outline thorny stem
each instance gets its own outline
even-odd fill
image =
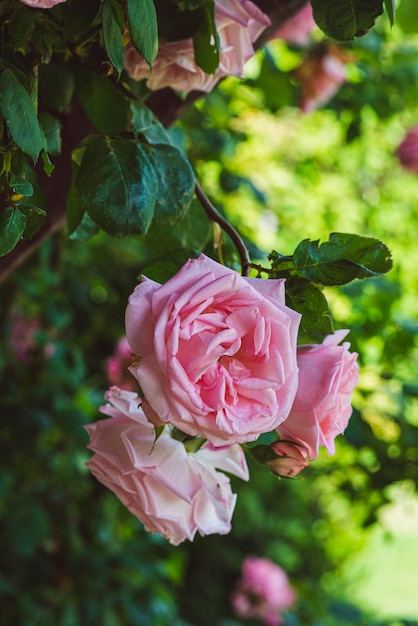
[[[211,221],[219,224],[223,231],[227,233],[236,247],[239,254],[243,277],[248,275],[249,270],[252,265],[248,250],[241,237],[237,231],[226,219],[222,217],[206,195],[198,181],[196,179],[195,184],[195,190],[196,196]]]

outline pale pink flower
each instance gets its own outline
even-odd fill
[[[66,2],[66,0],[19,0],[23,3],[27,5],[35,8],[48,9],[60,3]]]
[[[114,493],[121,501],[143,524],[147,531],[161,534],[175,546],[187,539],[192,540],[197,532],[202,536],[210,534],[227,534],[231,529],[231,520],[236,501],[236,495],[232,493],[229,479],[221,469],[248,481],[248,470],[242,448],[237,445],[215,449],[207,443],[195,453],[188,453],[181,442],[171,437],[169,427],[156,439],[155,429],[147,420],[140,405],[141,401],[136,394],[113,387],[105,394],[108,403],[100,410],[111,417],[85,427],[90,437],[89,448],[95,453],[86,464],[94,476]]]
[[[130,297],[126,315],[126,336],[139,361],[130,369],[138,381],[146,400],[162,422],[171,423],[189,435],[206,437],[214,446],[255,440],[260,434],[274,430],[287,416],[293,403],[297,387],[296,343],[300,315],[285,305],[284,280],[268,280],[243,278],[236,272],[202,255],[197,259],[190,259],[164,286],[144,277]]]
[[[118,342],[114,354],[106,360],[106,371],[108,380],[111,385],[115,385],[123,389],[132,391],[137,390],[137,384],[128,368],[132,364],[133,354],[126,337],[121,337]]]
[[[247,557],[243,563],[241,577],[232,596],[232,605],[235,612],[239,617],[250,619],[258,619],[268,626],[278,626],[283,623],[282,616],[284,612],[292,607],[296,600],[296,595],[290,584],[287,576],[284,570],[267,558]]]
[[[317,458],[320,445],[324,446],[330,455],[335,453],[335,437],[344,432],[352,413],[351,396],[358,381],[358,365],[356,361],[358,354],[349,352],[349,342],[338,345],[347,334],[348,330],[340,330],[326,337],[322,344],[300,346],[298,349],[299,383],[295,401],[288,417],[277,429],[280,436],[287,440],[294,441],[306,447],[310,460]]]
[[[222,77],[231,75],[242,77],[245,63],[255,52],[252,44],[270,23],[269,17],[248,0],[215,0],[215,19],[220,41],[220,63],[214,74],[207,74],[195,63],[193,43],[192,39],[169,42],[161,41],[158,54],[153,64],[152,73],[146,62],[132,46],[125,51],[125,68],[130,76],[135,80],[147,79],[147,85],[152,91],[168,87],[185,92],[189,92],[193,90],[210,91]]]
[[[266,461],[267,465],[272,472],[283,477],[294,477],[300,474],[309,464],[307,460],[308,456],[308,452],[304,446],[284,441],[279,441],[271,445],[270,450],[276,456]]]
[[[347,62],[352,61],[354,57],[341,48],[334,44],[328,42],[314,48],[311,53],[293,73],[293,75],[301,87],[301,98],[300,107],[305,113],[316,109],[326,103],[335,95],[346,80],[346,66]]]
[[[300,46],[306,46],[310,39],[311,32],[316,26],[313,16],[311,4],[308,3],[274,32],[269,38],[270,40],[279,38],[289,42],[294,43]]]
[[[407,171],[413,173],[418,173],[418,125],[415,125],[408,130],[404,138],[396,150],[396,154],[403,168]]]

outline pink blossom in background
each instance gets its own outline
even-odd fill
[[[19,0],[23,3],[29,6],[37,8],[48,9],[60,3],[66,2],[66,0]]]
[[[172,438],[168,427],[156,440],[154,427],[147,421],[140,405],[141,401],[135,393],[113,387],[106,394],[107,404],[100,410],[110,418],[85,426],[90,438],[89,448],[95,453],[86,465],[94,476],[114,493],[121,501],[144,525],[146,530],[163,535],[175,546],[187,539],[192,540],[197,532],[201,535],[229,533],[231,528],[231,520],[237,496],[232,493],[229,479],[221,469],[248,481],[248,470],[242,448],[236,445],[215,449],[208,443],[194,453],[188,453],[182,443]]]
[[[287,477],[294,477],[300,474],[309,464],[307,460],[308,456],[308,452],[304,446],[284,441],[279,441],[271,445],[271,452],[276,456],[270,460],[267,461],[267,465],[272,472],[280,476]]]
[[[28,364],[32,362],[36,352],[39,348],[39,344],[36,340],[36,335],[42,328],[39,318],[35,317],[25,317],[21,312],[12,313],[9,344],[11,349],[14,353],[19,361],[24,364]]]
[[[115,385],[123,389],[133,391],[137,390],[137,384],[128,368],[132,364],[133,354],[126,337],[122,337],[118,342],[114,354],[106,360],[106,370],[108,381],[111,385]]]
[[[307,3],[304,7],[288,20],[270,36],[270,40],[279,38],[289,42],[294,43],[300,46],[306,46],[309,41],[312,30],[317,27],[313,17],[311,4]]]
[[[237,616],[248,619],[258,619],[268,626],[278,626],[283,623],[282,616],[284,612],[292,607],[296,601],[296,595],[290,584],[287,576],[284,570],[267,558],[247,557],[243,563],[241,577],[231,598],[233,609]]]
[[[299,385],[295,400],[289,416],[277,429],[280,436],[287,440],[294,441],[306,447],[310,460],[317,458],[320,446],[324,446],[331,455],[335,453],[335,437],[344,432],[352,413],[351,396],[358,381],[358,365],[356,361],[359,354],[349,352],[349,342],[338,345],[349,332],[345,330],[340,330],[325,338],[321,345],[306,345],[298,347]]]
[[[292,74],[300,85],[301,89],[301,98],[300,107],[303,112],[308,112],[316,109],[326,103],[335,95],[346,80],[346,64],[350,61],[354,60],[354,57],[338,46],[328,42],[317,47],[312,52]]]
[[[131,371],[137,379],[147,402],[163,423],[170,423],[189,435],[206,437],[215,446],[255,440],[260,434],[274,430],[287,416],[293,403],[298,383],[296,344],[300,315],[285,305],[284,281],[243,278],[236,272],[202,255],[197,259],[191,259],[164,286],[144,277],[130,297],[126,313],[126,334],[130,345],[138,359]]]
[[[220,63],[214,74],[207,74],[194,62],[194,51],[192,39],[169,42],[161,41],[157,57],[153,64],[151,73],[149,66],[137,51],[132,46],[125,51],[125,69],[132,78],[137,80],[147,79],[147,86],[152,90],[157,90],[168,86],[180,91],[189,92],[193,90],[210,91],[222,77],[231,75],[242,77],[245,63],[255,52],[252,44],[270,23],[269,18],[249,0],[215,0],[215,19],[220,41]]]
[[[418,125],[415,125],[408,130],[404,138],[396,150],[396,154],[403,168],[407,171],[413,173],[418,173]]]

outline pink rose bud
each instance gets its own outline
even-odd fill
[[[335,44],[327,42],[321,44],[313,49],[311,53],[293,73],[296,80],[300,85],[302,94],[300,106],[303,112],[308,112],[318,108],[329,101],[338,91],[343,83],[346,81],[346,63],[354,60],[354,57]]]
[[[126,313],[126,333],[130,346],[138,358],[131,371],[137,379],[147,402],[163,423],[170,423],[189,435],[204,437],[216,446],[253,441],[261,434],[275,429],[287,416],[293,403],[298,383],[296,344],[300,315],[285,305],[283,280],[268,280],[244,278],[234,271],[202,255],[197,259],[190,260],[163,286],[144,277],[130,297]]]
[[[270,25],[270,20],[257,6],[248,0],[215,0],[215,20],[220,42],[220,63],[214,74],[206,74],[194,61],[194,48],[192,39],[168,42],[161,41],[158,54],[153,64],[152,72],[145,61],[133,47],[129,47],[125,53],[125,68],[130,77],[136,80],[146,79],[148,88],[152,90],[156,90],[168,87],[185,92],[189,92],[193,90],[210,91],[222,77],[231,75],[242,77],[246,61],[254,55],[254,49],[252,44],[266,27]]]
[[[175,546],[187,539],[192,540],[197,532],[202,536],[210,534],[225,534],[231,531],[231,520],[236,501],[236,495],[232,493],[229,479],[222,471],[233,474],[244,480],[248,480],[248,470],[242,448],[236,445],[216,449],[206,442],[197,452],[189,453],[181,442],[171,438],[169,427],[156,439],[154,427],[148,422],[140,405],[141,401],[135,393],[113,387],[105,394],[108,403],[100,410],[110,417],[85,427],[90,437],[89,448],[95,453],[86,464],[94,476],[114,493],[121,501],[144,525],[145,529],[153,533],[160,533]]]
[[[418,173],[418,124],[409,129],[401,143],[396,150],[396,154],[403,168],[407,171],[413,173]]]
[[[288,417],[276,430],[283,439],[298,443],[307,449],[309,459],[313,460],[318,456],[319,446],[324,446],[331,455],[335,452],[335,437],[344,432],[352,412],[351,399],[352,392],[358,381],[358,365],[356,361],[358,354],[349,352],[350,343],[339,344],[349,331],[341,329],[334,334],[327,336],[322,344],[300,346],[298,350],[299,384],[295,400]]]
[[[284,477],[294,477],[301,473],[303,469],[309,465],[307,460],[308,454],[305,447],[283,441],[279,441],[271,445],[270,450],[276,457],[268,461],[267,464],[270,470],[277,475]]]
[[[29,6],[36,8],[47,9],[51,8],[57,4],[65,2],[67,0],[19,0],[23,3]]]
[[[292,607],[296,600],[296,595],[289,583],[288,577],[283,569],[267,558],[247,557],[243,564],[241,577],[231,598],[234,611],[238,616],[247,619],[257,619],[269,626],[278,626],[283,623],[282,616],[284,612]]]
[[[312,30],[317,27],[313,17],[311,4],[308,3],[280,27],[270,36],[270,40],[279,38],[289,42],[294,43],[300,46],[305,46],[308,44]]]

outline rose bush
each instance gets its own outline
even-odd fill
[[[309,458],[313,460],[318,456],[319,446],[324,446],[331,455],[335,452],[335,437],[344,432],[352,412],[351,399],[352,392],[358,381],[357,353],[349,353],[349,342],[338,345],[349,332],[346,330],[340,330],[331,335],[327,336],[320,345],[306,345],[298,347],[299,384],[294,403],[288,417],[277,429],[280,436],[287,440],[294,441],[307,449]]]
[[[115,493],[122,502],[144,525],[147,530],[154,533],[160,533],[176,546],[186,538],[192,541],[197,531],[201,536],[214,533],[225,534],[231,530],[231,520],[237,496],[232,493],[229,478],[219,470],[224,470],[248,481],[248,471],[243,450],[237,445],[214,449],[210,444],[206,444],[195,453],[188,453],[182,443],[172,438],[167,428],[156,441],[154,428],[147,420],[140,405],[141,401],[135,393],[113,387],[105,394],[108,403],[100,410],[110,417],[85,427],[90,437],[89,447],[95,453],[86,465],[96,478]]]
[[[258,619],[268,626],[278,626],[283,623],[282,614],[294,605],[297,596],[290,585],[285,570],[266,558],[247,557],[243,564],[241,577],[231,599],[234,611],[238,616],[249,619]]]
[[[164,286],[144,277],[130,297],[126,313],[126,334],[132,350],[138,358],[131,371],[137,379],[147,402],[162,423],[170,423],[189,435],[203,436],[216,446],[255,440],[261,434],[273,430],[287,418],[295,397],[298,381],[296,346],[300,315],[285,305],[284,281],[243,278],[234,271],[202,255],[197,259],[191,259]]]
[[[245,63],[254,55],[254,49],[252,44],[263,30],[270,24],[270,20],[258,7],[248,0],[215,0],[215,21],[219,37],[220,53],[220,63],[214,74],[207,74],[195,63],[194,54],[193,39],[188,39],[170,42],[161,41],[158,54],[153,64],[152,73],[146,62],[132,46],[127,49],[125,55],[125,68],[130,76],[135,80],[147,79],[147,85],[152,91],[167,87],[186,92],[194,90],[210,91],[222,77],[231,75],[242,77]]]

